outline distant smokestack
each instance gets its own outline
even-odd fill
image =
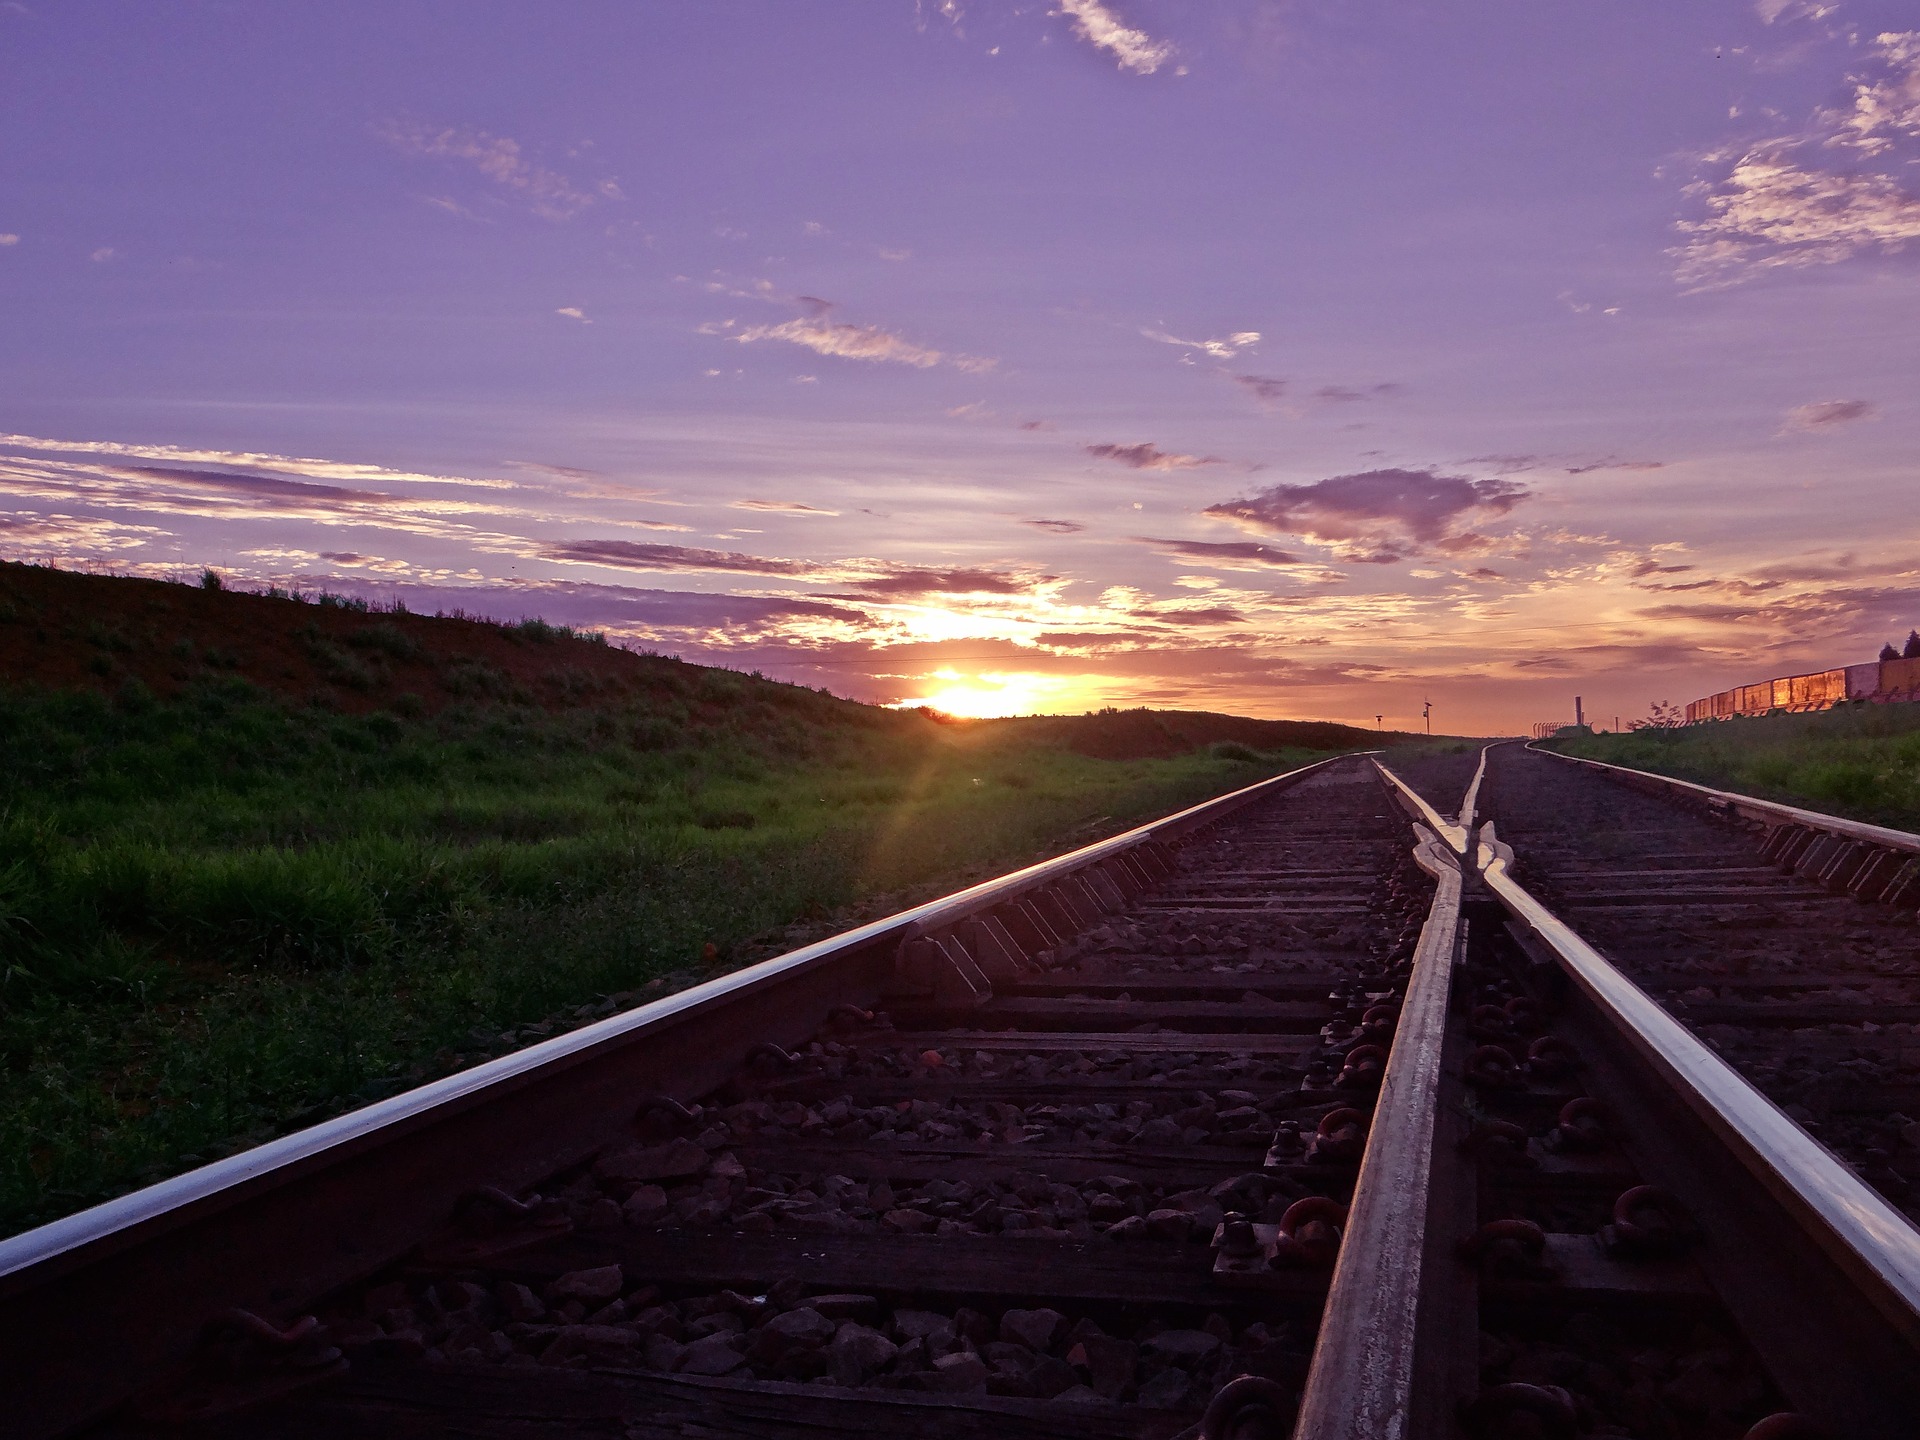
[[[1584,726],[1584,718],[1582,697],[1576,696],[1575,706],[1576,712],[1576,727]]]

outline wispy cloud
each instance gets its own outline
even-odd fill
[[[544,219],[561,220],[571,218],[603,199],[619,198],[619,188],[608,180],[590,190],[581,188],[565,175],[529,160],[516,140],[465,127],[434,128],[416,123],[393,120],[376,127],[376,133],[402,153],[419,158],[468,163],[487,179],[513,193]]]
[[[1157,41],[1143,31],[1127,26],[1100,0],[1061,0],[1059,13],[1070,20],[1076,37],[1111,55],[1121,70],[1143,75],[1153,74],[1174,55],[1174,47],[1170,42]]]
[[[1442,475],[1433,471],[1394,468],[1337,476],[1308,484],[1278,484],[1247,497],[1210,506],[1202,513],[1260,530],[1293,535],[1335,547],[1343,560],[1360,563],[1390,563],[1429,546],[1455,555],[1476,548],[1483,538],[1457,528],[1470,519],[1504,515],[1531,493],[1515,481]]]
[[[1245,374],[1234,374],[1228,378],[1252,395],[1263,405],[1270,406],[1279,402],[1287,392],[1288,382],[1282,378]]]
[[[733,320],[700,326],[701,333],[723,335],[744,345],[770,340],[795,344],[824,356],[881,363],[898,363],[925,369],[945,363],[967,373],[983,373],[997,366],[996,358],[947,352],[910,341],[900,334],[876,325],[835,321],[829,317],[837,307],[832,302],[805,294],[784,299],[774,294],[765,281],[747,298],[797,305],[808,313],[783,323],[740,327]]]
[[[731,502],[729,508],[787,514],[818,516],[838,516],[840,512],[791,501],[775,501],[759,499],[744,499]]]
[[[569,306],[557,308],[555,314],[586,324],[593,323],[580,307]]]
[[[1130,468],[1165,472],[1191,469],[1226,463],[1221,457],[1192,455],[1165,451],[1147,441],[1128,445],[1108,443],[1090,444],[1084,447],[1086,453],[1098,458],[1111,460]]]
[[[1296,555],[1253,541],[1225,542],[1207,542],[1142,536],[1134,538],[1137,543],[1150,546],[1164,554],[1215,568],[1249,570],[1296,565],[1303,562]]]
[[[1158,330],[1143,328],[1140,332],[1143,336],[1160,343],[1172,345],[1193,352],[1202,353],[1216,359],[1227,360],[1257,345],[1263,337],[1258,331],[1235,332],[1222,338],[1200,339],[1186,339]]]
[[[1047,519],[1025,519],[1020,522],[1031,527],[1055,534],[1070,534],[1081,533],[1087,528],[1084,524],[1069,520]]]
[[[1787,413],[1781,433],[1829,431],[1841,426],[1877,417],[1877,409],[1869,402],[1858,399],[1846,399],[1808,403],[1794,408]]]
[[[0,233],[0,247],[10,247],[18,244],[21,237],[16,233]]]
[[[1313,392],[1314,398],[1324,403],[1335,404],[1351,404],[1388,397],[1399,393],[1402,387],[1392,382],[1384,382],[1362,387],[1333,385],[1323,386]]]
[[[1920,162],[1920,31],[1879,33],[1869,44],[1863,72],[1850,78],[1851,94],[1847,104],[1819,110],[1801,132],[1765,138],[1708,159],[1725,170],[1689,188],[1704,203],[1704,217],[1676,222],[1685,242],[1671,252],[1680,281],[1697,289],[1723,288],[1770,271],[1831,264],[1862,255],[1896,253],[1920,237],[1920,200],[1901,178]]]
[[[849,587],[869,597],[909,597],[934,593],[954,595],[1025,595],[1056,578],[1022,571],[977,567],[928,567],[865,559],[822,561],[758,556],[744,553],[674,545],[596,539],[567,541],[544,546],[540,553],[549,560],[645,571],[740,574],[827,582]]]
[[[1598,459],[1580,461],[1563,467],[1565,474],[1578,475],[1607,470],[1621,470],[1635,472],[1645,472],[1665,468],[1665,462],[1649,460],[1625,460],[1610,456]]]
[[[254,470],[263,469],[315,478],[375,483],[427,484],[500,489],[514,489],[512,481],[452,476],[397,470],[379,466],[263,452],[233,452],[158,444],[131,444],[115,442],[58,440],[17,434],[0,434],[0,449],[63,454],[89,454],[154,460],[187,465],[222,465]]]

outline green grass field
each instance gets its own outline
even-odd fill
[[[1853,704],[1823,712],[1748,718],[1670,730],[1647,730],[1556,741],[1553,747],[1569,753],[1904,829],[1920,829],[1920,706]]]
[[[803,689],[687,666],[677,688],[604,708],[557,712],[502,704],[407,717],[385,710],[352,716],[274,696],[234,679],[198,683],[163,701],[131,683],[115,698],[68,691],[0,690],[0,1231],[12,1231],[527,1042],[528,1027],[672,976],[672,983],[775,952],[882,908],[1079,843],[1313,758],[1313,751],[1261,753],[1231,742],[1170,760],[1099,760],[1021,738],[1018,728],[953,724],[851,704]]]

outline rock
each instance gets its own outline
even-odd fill
[[[898,1347],[877,1331],[853,1321],[840,1324],[829,1347],[835,1377],[840,1383],[850,1386],[859,1384],[891,1363],[898,1353]]]
[[[627,1223],[639,1226],[655,1225],[669,1212],[669,1201],[663,1188],[656,1184],[646,1184],[641,1186],[630,1195],[622,1208],[622,1215]]]
[[[1144,1228],[1155,1239],[1177,1243],[1184,1242],[1189,1238],[1194,1228],[1193,1218],[1182,1210],[1163,1208],[1152,1211],[1145,1217]]]
[[[501,1312],[510,1320],[518,1322],[531,1322],[539,1320],[546,1312],[546,1307],[526,1285],[505,1281],[496,1288],[496,1302]]]
[[[572,1301],[597,1307],[619,1296],[624,1284],[623,1272],[617,1264],[598,1268],[569,1272],[558,1277],[548,1289],[548,1301],[561,1303]]]
[[[585,1356],[589,1361],[609,1362],[631,1361],[639,1343],[639,1337],[627,1329],[617,1326],[582,1324],[562,1327],[539,1359],[543,1365],[558,1365],[576,1356]]]
[[[877,1315],[879,1307],[877,1299],[873,1296],[846,1293],[810,1297],[806,1305],[831,1320],[864,1320]]]
[[[1060,1312],[1047,1308],[1034,1309],[1008,1309],[1001,1318],[998,1331],[1003,1339],[1023,1345],[1043,1355],[1052,1351],[1066,1329],[1066,1319]]]
[[[935,1360],[932,1375],[935,1389],[953,1393],[960,1393],[985,1389],[990,1374],[989,1369],[979,1356],[967,1351],[958,1351]]]
[[[1105,1399],[1118,1399],[1124,1390],[1134,1382],[1139,1349],[1130,1341],[1103,1335],[1088,1335],[1081,1338],[1069,1351],[1066,1358],[1069,1364],[1086,1372],[1090,1386]]]
[[[921,1234],[935,1227],[934,1218],[916,1210],[899,1208],[887,1212],[883,1218],[883,1226],[897,1233]]]
[[[1145,1349],[1148,1354],[1166,1363],[1190,1369],[1212,1357],[1222,1347],[1219,1338],[1204,1330],[1174,1329],[1161,1332],[1146,1342]]]
[[[829,1344],[836,1332],[836,1324],[812,1308],[801,1307],[773,1317],[755,1332],[750,1351],[756,1360],[777,1361],[796,1350],[819,1350]]]
[[[1058,1402],[1076,1404],[1105,1404],[1109,1398],[1084,1385],[1076,1385],[1052,1397]]]
[[[691,1178],[706,1173],[710,1163],[709,1152],[698,1143],[681,1138],[658,1147],[626,1147],[603,1154],[595,1163],[593,1170],[595,1177],[605,1183],[617,1184]]]
[[[1192,1386],[1190,1378],[1183,1370],[1170,1366],[1143,1383],[1138,1389],[1137,1402],[1144,1409],[1168,1410],[1181,1408],[1186,1402]]]
[[[907,1309],[896,1309],[892,1318],[893,1327],[902,1340],[922,1339],[950,1327],[949,1318],[937,1313]]]
[[[678,1373],[713,1376],[724,1375],[741,1366],[744,1358],[740,1348],[740,1339],[736,1332],[724,1331],[712,1334],[687,1346],[675,1367]]]
[[[1142,1145],[1169,1145],[1178,1142],[1182,1135],[1182,1127],[1170,1118],[1160,1117],[1145,1122],[1134,1137],[1134,1143]]]
[[[1136,1215],[1130,1215],[1112,1224],[1105,1233],[1107,1238],[1118,1241],[1127,1242],[1143,1239],[1148,1235],[1147,1221],[1143,1217]]]
[[[1042,1356],[1037,1364],[1027,1371],[1026,1380],[1040,1398],[1049,1399],[1078,1384],[1078,1378],[1072,1368],[1059,1358],[1051,1356]]]
[[[610,1198],[603,1197],[590,1203],[581,1219],[582,1226],[587,1229],[604,1230],[618,1227],[622,1219],[622,1205]]]
[[[646,1339],[642,1353],[648,1368],[659,1372],[673,1372],[688,1347],[663,1334],[655,1334]]]

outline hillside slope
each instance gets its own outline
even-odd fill
[[[585,708],[657,711],[696,730],[751,700],[825,724],[841,722],[911,734],[926,718],[833,698],[795,686],[626,650],[562,627],[376,610],[357,602],[252,593],[0,562],[0,681],[46,689],[116,694],[131,680],[166,699],[197,683],[238,678],[262,690],[326,710],[353,714],[386,709],[404,716],[430,714],[454,704],[529,706],[551,711]],[[1262,750],[1357,748],[1395,738],[1332,722],[1265,720],[1211,713],[1138,709],[1089,715],[947,722],[949,737],[1000,746],[1059,748],[1102,760],[1168,758],[1226,741]]]

